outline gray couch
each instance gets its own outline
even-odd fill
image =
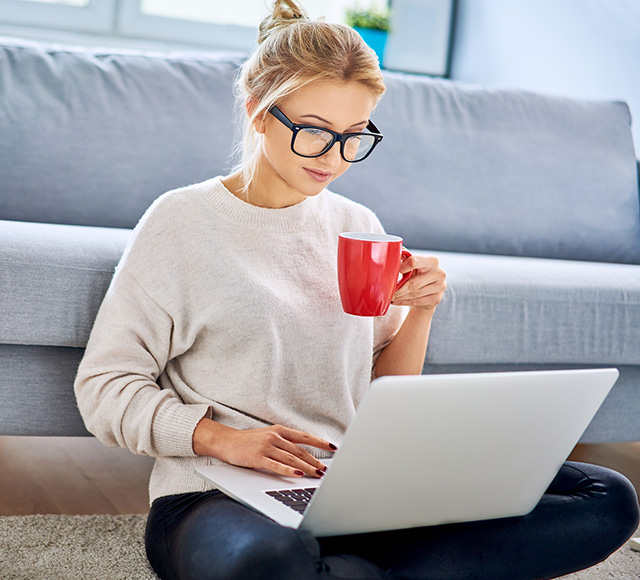
[[[373,117],[386,138],[369,161],[352,167],[332,188],[375,209],[388,231],[403,236],[409,249],[438,255],[448,275],[448,290],[435,318],[424,373],[617,366],[622,376],[582,439],[591,442],[640,440],[640,219],[637,166],[627,105],[617,102],[588,102],[391,73],[386,73],[388,92]],[[86,435],[73,395],[73,379],[99,305],[132,228],[153,199],[170,189],[229,171],[233,134],[232,80],[243,56],[230,54],[165,54],[48,46],[14,39],[0,39],[0,395],[0,435]]]

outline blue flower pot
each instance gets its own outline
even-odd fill
[[[383,31],[371,29],[365,29],[357,27],[355,29],[361,36],[367,45],[374,50],[378,58],[381,68],[383,65],[384,52],[388,35],[387,31]]]

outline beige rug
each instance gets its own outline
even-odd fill
[[[37,515],[0,517],[0,580],[158,580],[156,576],[147,563],[143,542],[146,515],[94,516]],[[563,580],[640,580],[640,552],[633,552],[627,544],[604,562],[587,570],[563,577]]]
[[[5,580],[159,580],[147,562],[143,541],[146,515],[95,516],[34,515],[30,516],[10,516],[0,517],[0,579]]]

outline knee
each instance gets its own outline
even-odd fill
[[[583,484],[571,494],[583,505],[582,518],[576,522],[578,536],[586,540],[593,563],[602,561],[619,548],[631,537],[638,528],[640,513],[636,491],[630,481],[623,475],[613,470],[596,465],[574,464],[585,476]]]
[[[603,510],[606,518],[606,525],[612,538],[617,538],[618,547],[628,540],[637,530],[640,520],[640,512],[636,490],[630,481],[624,476],[616,471],[600,467],[598,471],[598,476],[604,487],[608,506]]]
[[[241,546],[233,560],[228,562],[229,567],[222,576],[216,575],[216,579],[221,578],[254,580],[297,580],[314,577],[321,570],[321,562],[318,543],[305,532],[282,527],[270,537],[257,537]]]
[[[305,537],[306,532],[283,528],[267,537],[249,532],[246,536],[237,539],[224,547],[224,553],[219,552],[212,558],[209,550],[196,550],[190,553],[187,561],[180,562],[179,566],[184,573],[177,577],[201,580],[211,579],[220,580],[297,580],[314,577],[321,570],[321,563],[318,544],[311,536]]]

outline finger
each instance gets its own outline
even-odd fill
[[[407,293],[419,293],[424,289],[432,285],[436,285],[444,282],[444,278],[437,270],[432,272],[420,273],[411,278],[406,284],[399,288],[397,292],[404,291]]]
[[[409,256],[409,257],[402,259],[399,270],[399,274],[405,274],[413,270],[418,269],[417,261],[414,256]]]
[[[326,466],[310,464],[297,456],[282,449],[274,449],[269,458],[291,469],[295,472],[300,471],[312,477],[319,478],[323,476],[326,470]]]
[[[285,427],[280,426],[280,431],[277,432],[284,438],[296,444],[302,444],[313,447],[332,452],[337,450],[337,446],[325,440],[312,435],[308,433]]]
[[[435,309],[439,305],[441,301],[441,297],[435,296],[434,297],[422,298],[423,299],[411,300],[395,301],[392,303],[396,306],[400,306],[417,307],[424,309],[429,310]]]
[[[398,292],[393,298],[392,303],[399,306],[417,306],[433,308],[441,302],[447,285],[442,280],[433,283],[421,288],[414,292],[402,293]]]
[[[422,290],[433,284],[443,284],[446,278],[446,276],[443,271],[439,269],[424,271],[415,270],[413,276],[403,285],[395,291],[394,296],[419,295]]]
[[[259,468],[266,469],[280,475],[291,477],[300,477],[304,476],[303,470],[297,469],[289,465],[286,465],[271,458],[265,457],[262,463],[258,466]]]
[[[395,305],[398,301],[415,300],[428,296],[444,292],[445,287],[444,280],[440,277],[433,278],[427,275],[411,280],[406,284],[395,292],[392,299]]]
[[[284,452],[298,459],[303,464],[300,464],[303,468],[305,472],[314,475],[318,469],[323,473],[328,468],[321,461],[297,445],[283,438],[278,448]],[[308,472],[310,468],[312,471]]]
[[[435,308],[442,301],[443,295],[441,291],[436,293],[427,295],[416,298],[400,299],[393,299],[393,304],[397,306],[408,306],[412,307],[415,306],[429,308]]]
[[[412,270],[417,270],[421,272],[426,272],[438,267],[439,265],[439,261],[436,257],[430,256],[419,256],[413,255],[402,260],[400,268],[400,273],[406,273]]]

